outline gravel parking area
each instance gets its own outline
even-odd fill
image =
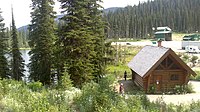
[[[112,42],[111,45],[121,45],[124,46],[122,45],[133,46],[141,46],[150,45],[157,46],[157,42],[155,41],[140,41],[136,42]],[[181,41],[163,41],[162,44],[163,47],[167,47],[171,48],[176,51],[177,50],[181,50],[181,45],[182,45]]]

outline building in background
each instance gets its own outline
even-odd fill
[[[155,39],[160,40],[160,39],[163,40],[168,41],[172,41],[172,30],[168,27],[158,27],[154,30],[156,31],[154,34]]]

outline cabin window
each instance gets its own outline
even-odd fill
[[[170,76],[172,77],[170,79],[173,81],[179,80],[179,76],[174,74]]]

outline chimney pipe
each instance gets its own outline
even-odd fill
[[[158,43],[158,47],[162,47],[162,40],[160,39],[156,42]]]

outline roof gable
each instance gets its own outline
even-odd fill
[[[153,66],[159,61],[162,56],[166,54],[169,49],[169,48],[160,47],[150,46],[145,46],[145,47],[141,49],[139,53],[128,63],[128,67],[135,71],[138,74],[142,77],[149,71],[152,67]]]
[[[178,62],[180,66],[186,70],[191,74],[195,76],[196,76],[196,73],[189,67],[176,55],[174,51],[169,48],[161,47],[149,46],[145,46],[132,60],[128,63],[128,67],[135,71],[136,73],[142,77],[143,77],[147,76],[150,72],[158,67],[158,63],[159,65],[166,57],[170,55]]]

